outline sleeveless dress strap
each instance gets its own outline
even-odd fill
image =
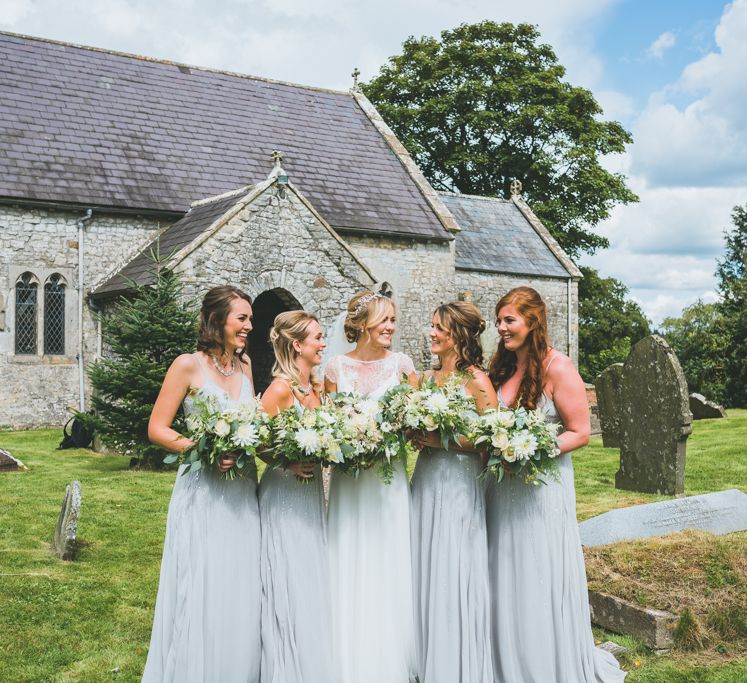
[[[559,354],[553,348],[552,353],[552,355],[547,363],[545,367],[545,371],[547,371],[558,356]]]

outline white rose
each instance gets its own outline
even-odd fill
[[[510,442],[507,433],[504,431],[498,431],[493,434],[491,439],[491,443],[494,448],[504,452],[508,447]]]
[[[213,430],[216,435],[222,437],[227,436],[230,432],[230,424],[225,420],[221,418],[216,421],[215,425]]]

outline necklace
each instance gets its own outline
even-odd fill
[[[236,369],[235,362],[235,357],[232,356],[231,361],[231,367],[229,371],[224,370],[222,366],[214,354],[210,354],[211,359],[215,368],[219,373],[225,377],[229,377],[233,375]]]
[[[306,387],[302,387],[298,382],[293,382],[293,387],[304,397],[309,395],[311,391],[312,387],[312,383],[310,380]]]

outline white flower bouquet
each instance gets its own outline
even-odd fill
[[[271,419],[271,448],[275,466],[283,467],[295,462],[309,462],[323,464],[340,463],[344,457],[340,443],[342,436],[342,423],[336,406],[326,398],[320,407],[313,409],[307,409],[300,412],[294,406],[279,413]]]
[[[469,437],[476,445],[484,445],[487,449],[489,458],[487,469],[500,483],[506,475],[522,477],[525,483],[534,484],[546,483],[545,477],[558,478],[558,467],[555,459],[559,454],[556,439],[560,424],[547,421],[545,413],[540,410],[528,410],[522,407],[514,410],[504,409],[487,411],[474,422]]]
[[[383,435],[381,428],[381,404],[376,400],[351,392],[339,392],[331,396],[341,418],[340,446],[343,453],[343,461],[337,464],[338,469],[356,477],[364,470],[381,464],[379,472],[385,482],[391,482],[393,474],[392,464],[382,447]]]
[[[406,390],[402,388],[388,392],[384,399],[383,420],[392,425],[395,431],[402,433],[409,431],[438,432],[442,447],[447,450],[450,443],[458,443],[459,436],[468,434],[477,415],[475,400],[464,391],[464,379],[459,374],[454,374],[440,387],[432,376],[424,381],[419,388]]]
[[[180,454],[172,454],[163,459],[166,464],[178,462],[186,465],[182,473],[193,472],[203,469],[217,468],[217,463],[223,455],[236,454],[235,466],[221,474],[224,479],[232,480],[244,474],[259,449],[268,441],[270,436],[269,419],[267,415],[262,409],[258,397],[242,403],[239,407],[222,410],[215,396],[198,394],[193,397],[193,410],[185,421],[188,438],[194,442],[193,446]]]

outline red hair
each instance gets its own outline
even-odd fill
[[[528,362],[526,370],[519,387],[516,403],[528,409],[535,409],[541,398],[544,386],[544,364],[549,348],[546,305],[537,291],[530,287],[517,287],[505,294],[497,303],[495,309],[496,319],[504,306],[513,305],[529,327],[529,332],[524,343],[528,348]],[[514,375],[517,369],[517,360],[516,353],[505,349],[502,338],[489,364],[489,375],[495,387],[498,388]]]

